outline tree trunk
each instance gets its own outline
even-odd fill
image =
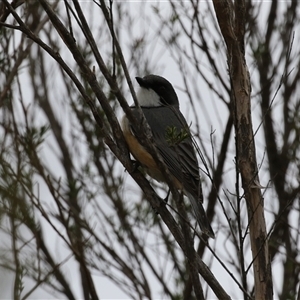
[[[244,1],[240,1],[233,3],[228,0],[224,1],[214,0],[214,5],[219,25],[227,47],[228,63],[232,92],[231,96],[232,110],[234,119],[236,137],[236,161],[241,176],[244,193],[244,197],[247,203],[249,226],[253,262],[255,286],[255,299],[273,299],[271,266],[269,258],[266,227],[264,215],[264,203],[260,188],[256,158],[256,155],[251,116],[251,87],[250,78],[245,58],[244,39],[245,11]],[[233,17],[238,15],[238,18]]]

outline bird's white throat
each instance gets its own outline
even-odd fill
[[[141,106],[154,107],[161,106],[160,99],[160,98],[157,93],[153,90],[140,87],[137,93],[137,99],[140,105]]]

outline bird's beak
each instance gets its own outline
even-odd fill
[[[135,77],[138,83],[141,87],[147,88],[146,83],[144,79],[140,77]]]

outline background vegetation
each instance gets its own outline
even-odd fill
[[[299,1],[242,1],[172,1],[161,3],[139,3],[104,1],[4,1],[0,3],[0,214],[0,289],[7,298],[24,299],[50,295],[55,298],[84,299],[114,298],[219,299],[239,298],[250,299],[299,299],[300,249],[299,235],[300,151],[300,113],[299,86],[300,80]],[[161,204],[167,188],[150,180],[133,167],[118,121],[124,112],[131,118],[129,107],[135,99],[133,78],[150,73],[162,75],[174,84],[179,96],[182,110],[191,126],[195,138],[201,150],[199,158],[208,216],[216,233],[216,240],[207,240],[199,236],[188,202],[183,204],[179,193],[171,186],[173,200],[166,206]],[[146,131],[143,142],[164,169]]]

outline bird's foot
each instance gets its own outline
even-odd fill
[[[135,160],[131,159],[131,162],[133,166],[135,172],[136,171],[140,168],[138,167],[141,167],[140,161],[139,163],[137,160]]]
[[[162,202],[161,200],[161,205],[165,205],[164,206],[168,203],[168,199],[170,194],[170,189],[169,189],[166,197],[165,198],[161,198]],[[160,214],[159,213],[156,209],[152,208],[155,210],[156,215]]]
[[[166,205],[168,203],[168,199],[170,194],[170,190],[169,188],[166,196],[164,199],[163,199]]]

